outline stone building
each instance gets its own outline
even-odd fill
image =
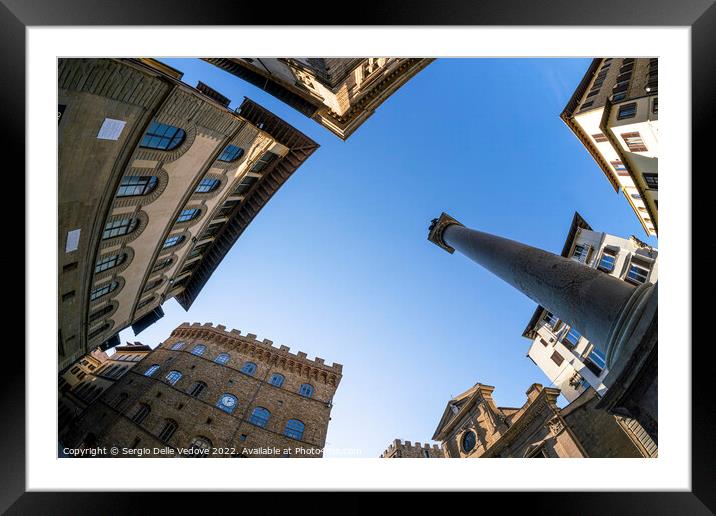
[[[335,363],[329,366],[322,358],[308,359],[305,352],[291,353],[287,346],[274,347],[269,340],[258,341],[253,334],[243,335],[237,330],[228,331],[221,325],[183,323],[174,330],[171,336],[101,396],[76,424],[66,443],[69,447],[117,446],[121,451],[119,456],[164,456],[321,457],[325,445],[333,398],[342,376],[342,365]]]
[[[445,456],[451,458],[485,458],[500,457],[523,458],[567,458],[606,457],[641,458],[649,456],[646,450],[633,440],[626,427],[617,419],[603,411],[595,408],[597,398],[593,390],[585,391],[579,398],[561,410],[556,404],[560,391],[534,383],[528,390],[526,403],[520,407],[498,407],[492,397],[493,387],[478,383],[475,386],[449,401],[442,416],[432,439],[441,442]]]
[[[555,387],[559,388],[568,401],[573,401],[591,386],[601,397],[607,391],[604,380],[609,371],[606,365],[605,356],[575,329],[561,319],[559,314],[555,314],[538,305],[522,335],[532,341],[527,355],[546,375]],[[584,265],[636,285],[644,283],[656,283],[658,276],[658,250],[647,245],[633,236],[628,239],[593,230],[580,214],[575,212],[560,256],[571,258]]]
[[[658,58],[596,58],[591,64],[560,116],[594,158],[616,192],[622,192],[637,216],[647,235],[652,236],[658,232]]]
[[[181,82],[182,73],[153,59],[58,59],[58,148],[59,172],[58,211],[58,352],[60,372],[97,347],[107,349],[118,344],[118,332],[131,325],[136,335],[163,315],[161,304],[172,296],[187,310],[224,256],[269,199],[318,147],[315,142],[247,98],[236,112],[228,108],[229,99],[200,82],[195,88]]]
[[[115,347],[113,355],[109,356],[103,351],[96,349],[78,361],[59,376],[58,423],[58,438],[62,442],[72,423],[105,391],[121,378],[151,351],[151,347],[136,343]]]
[[[444,454],[439,446],[434,444],[432,445],[427,443],[423,444],[419,442],[412,444],[411,441],[403,441],[399,439],[395,439],[388,448],[380,456],[380,458],[444,458]]]
[[[344,140],[348,138],[384,101],[433,60],[425,58],[369,57],[363,58],[204,58],[210,63],[259,87],[320,124]]]

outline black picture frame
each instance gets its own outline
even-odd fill
[[[713,146],[707,141],[708,125],[714,118],[716,11],[713,0],[670,1],[666,0],[601,0],[597,2],[562,0],[526,2],[520,0],[454,1],[447,8],[438,2],[417,0],[390,4],[365,2],[351,14],[350,22],[357,25],[435,25],[666,26],[691,27],[692,117],[692,159],[694,171],[701,163],[706,170],[706,152]],[[89,0],[1,0],[0,5],[0,23],[2,66],[0,77],[4,123],[2,127],[6,152],[18,166],[25,166],[25,104],[28,100],[25,94],[25,31],[28,26],[141,25],[322,25],[336,25],[336,20],[319,20],[317,12],[338,12],[317,5],[287,4],[277,10],[274,6],[223,1],[174,0],[170,3],[152,0],[97,1]],[[26,457],[25,424],[25,356],[18,352],[11,367],[5,367],[0,416],[3,422],[0,449],[2,484],[0,491],[0,511],[16,514],[115,514],[141,511],[148,496],[122,493],[25,492]],[[580,507],[580,514],[712,514],[716,507],[714,444],[715,428],[708,380],[711,376],[710,361],[700,359],[692,362],[692,490],[688,492],[561,492],[559,503],[563,508]],[[528,501],[531,512],[556,512],[552,493],[509,493],[510,504]],[[186,502],[186,494],[161,493],[164,510],[173,510]],[[704,222],[694,217],[692,232],[704,226]],[[685,352],[688,342],[667,344]],[[98,506],[108,509],[97,513]],[[25,263],[24,246],[21,255]]]

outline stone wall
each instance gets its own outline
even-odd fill
[[[593,389],[589,389],[577,400],[562,410],[563,418],[577,437],[587,453],[589,457],[607,458],[611,457],[634,458],[642,458],[646,456],[632,440],[615,416],[594,407],[600,401]]]
[[[287,347],[274,348],[269,341],[258,342],[253,335],[241,336],[237,329],[227,333],[222,326],[184,324],[175,330],[172,336],[140,362],[138,366],[104,394],[81,421],[68,445],[72,446],[91,445],[95,438],[98,445],[123,448],[150,448],[149,456],[159,456],[168,448],[170,454],[178,455],[197,437],[208,439],[214,448],[220,448],[211,456],[291,456],[320,457],[325,443],[333,397],[341,378],[341,364],[326,366],[320,358],[308,360],[304,353],[290,354]],[[285,436],[286,424],[291,419],[300,421],[306,426],[300,439]],[[263,407],[271,413],[264,428],[250,421],[255,407]],[[236,397],[235,407],[230,413],[217,406],[218,401],[226,394]],[[176,422],[177,430],[164,443],[159,437],[168,420]],[[150,409],[148,415],[139,423],[132,420],[143,403]],[[298,393],[302,384],[310,384],[314,390],[309,398]],[[274,374],[281,374],[285,378],[281,387],[268,383]],[[206,385],[199,395],[193,397],[189,393],[198,381]],[[166,379],[171,371],[181,372],[181,378],[172,385]],[[207,347],[201,356],[191,353],[199,343]],[[254,363],[257,369],[250,374],[241,370],[248,363]],[[217,356],[224,353],[229,355],[227,363],[216,363]],[[153,364],[159,366],[150,377],[145,374]],[[171,349],[180,342],[182,349]]]
[[[438,445],[422,444],[419,442],[411,443],[411,441],[402,441],[399,439],[395,439],[388,448],[380,456],[380,458],[445,458],[444,453]]]

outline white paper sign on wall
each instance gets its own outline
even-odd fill
[[[116,141],[120,136],[125,125],[126,125],[126,121],[117,120],[108,118],[105,118],[103,123],[97,135],[97,139],[112,140]]]
[[[81,229],[78,229],[67,232],[66,249],[66,253],[72,252],[78,249],[79,245],[79,241]]]

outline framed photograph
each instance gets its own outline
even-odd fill
[[[707,121],[712,117],[714,6],[698,0],[681,5],[556,3],[527,10],[516,2],[437,9],[417,3],[408,10],[385,9],[372,21],[363,10],[349,27],[321,24],[292,8],[265,19],[259,10],[219,4],[211,9],[188,2],[111,5],[6,1],[1,10],[9,148],[26,165],[26,368],[14,366],[8,375],[2,460],[6,465],[0,507],[12,513],[94,513],[103,505],[119,513],[137,511],[148,495],[127,497],[127,491],[472,491],[529,498],[534,511],[554,512],[554,491],[584,512],[711,514],[713,457],[708,396],[698,396],[706,366],[691,345],[691,167],[704,152]],[[659,199],[658,160],[667,171]]]

